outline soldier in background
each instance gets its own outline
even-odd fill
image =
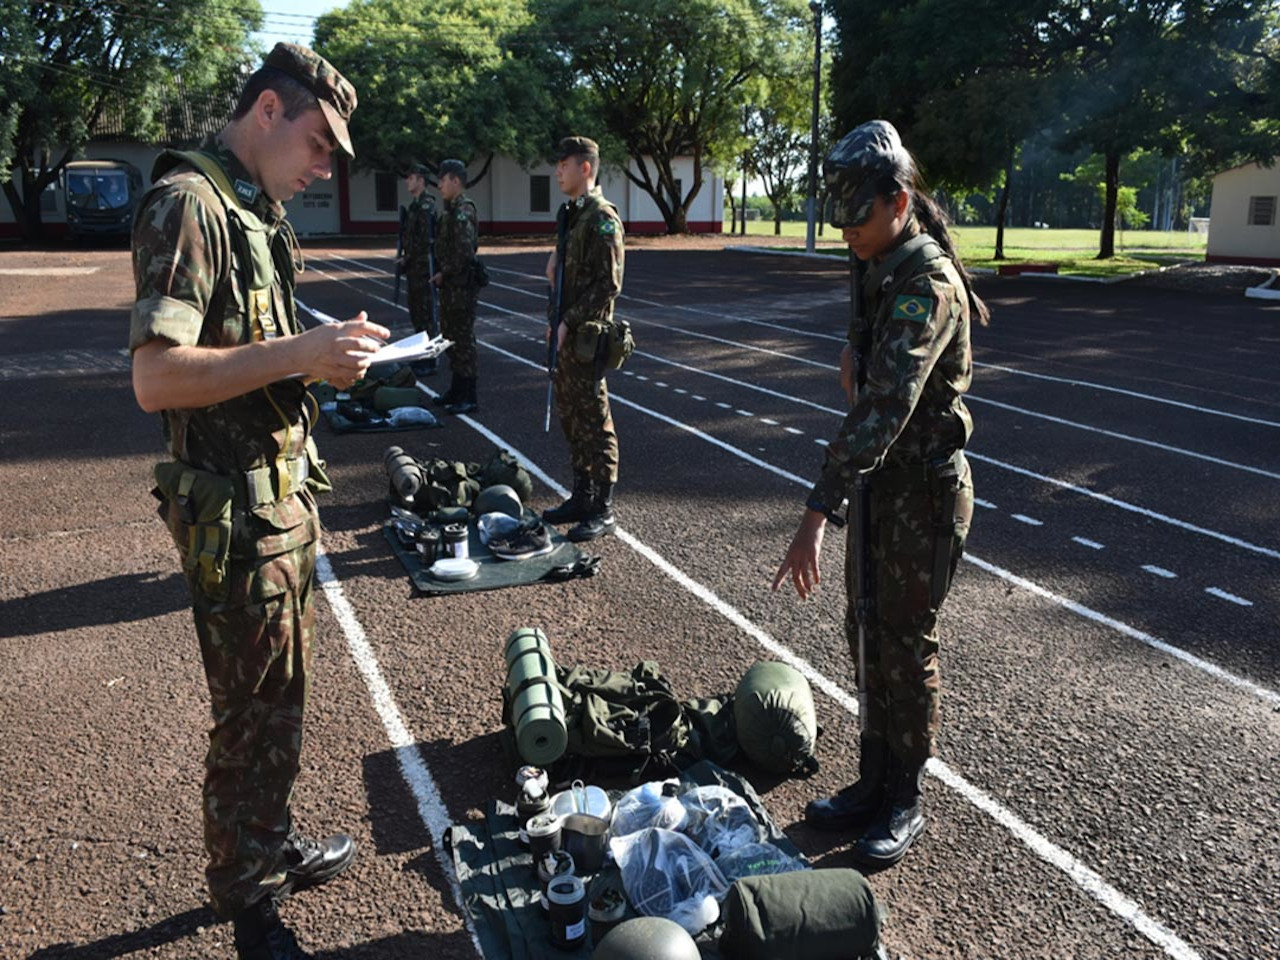
[[[303,375],[345,388],[362,376],[387,328],[368,321],[363,311],[351,321],[302,330],[293,296],[300,253],[281,204],[317,178],[328,179],[335,148],[353,154],[347,123],[357,103],[355,90],[329,63],[305,47],[281,43],[247,81],[228,126],[195,152],[161,154],[135,221],[132,247],[136,294],[130,329],[133,386],[138,403],[147,412],[161,412],[172,460],[155,467],[160,511],[179,549],[189,588],[213,714],[203,793],[207,878],[213,908],[234,922],[235,947],[241,960],[295,960],[306,957],[278,915],[277,902],[288,894],[324,882],[348,867],[356,853],[351,838],[339,833],[319,843],[299,833],[290,815],[290,798],[299,769],[303,719],[312,665],[314,569],[320,525],[314,495],[330,488],[311,439],[312,413]]]
[[[558,210],[558,224],[563,224],[564,247],[553,252],[547,264],[547,277],[554,286],[559,256],[564,258],[559,324],[549,334],[557,337],[557,363],[554,382],[556,410],[570,448],[573,472],[573,489],[570,497],[557,507],[544,512],[543,519],[552,524],[576,523],[566,535],[573,541],[589,541],[612,532],[616,523],[611,502],[618,475],[618,442],[611,415],[604,373],[604,337],[613,324],[614,302],[622,288],[624,259],[623,226],[615,206],[605,198],[596,182],[599,168],[599,151],[596,142],[584,137],[567,137],[558,145],[556,175],[560,188],[570,199]]]
[[[972,432],[972,418],[962,399],[972,378],[970,324],[987,322],[988,310],[974,292],[949,235],[946,217],[926,191],[913,158],[890,123],[872,120],[849,133],[828,155],[823,171],[834,203],[832,224],[841,228],[854,256],[865,264],[865,322],[871,324],[864,387],[855,388],[854,332],[840,357],[841,382],[851,406],[837,437],[827,448],[821,476],[809,495],[803,520],[772,583],[775,590],[789,574],[800,597],[807,597],[819,581],[819,557],[826,521],[842,522],[836,514],[847,497],[853,503],[860,478],[870,483],[869,555],[874,605],[866,636],[864,686],[868,703],[860,739],[859,780],[833,797],[809,803],[805,821],[821,829],[859,831],[853,857],[874,868],[897,863],[923,829],[922,779],[925,762],[934,755],[941,710],[938,616],[962,553],[973,512],[973,485],[963,450]],[[850,646],[857,650],[858,630],[853,569],[859,545],[851,522],[845,581],[850,595],[844,626]]]
[[[403,248],[399,266],[408,278],[408,303],[411,323],[415,332],[425,332],[431,329],[433,291],[431,286],[430,249],[431,219],[434,215],[432,198],[427,191],[429,169],[421,163],[412,166],[406,176],[406,187],[412,198],[404,225]],[[433,357],[416,361],[411,366],[418,376],[435,374],[438,361]]]
[[[441,326],[444,337],[454,342],[447,352],[450,361],[451,385],[445,394],[436,398],[436,403],[455,415],[478,410],[477,393],[478,363],[474,326],[480,285],[477,274],[478,220],[475,203],[465,195],[466,167],[460,160],[446,159],[439,166],[437,172],[442,203],[437,218],[435,245],[435,274],[432,278],[441,298]]]

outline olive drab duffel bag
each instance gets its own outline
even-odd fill
[[[860,872],[849,868],[829,868],[741,878],[733,883],[721,910],[725,925],[720,941],[721,954],[733,960],[859,960],[878,957],[880,918],[870,886]]]
[[[742,750],[755,764],[770,772],[786,775],[801,774],[810,775],[819,768],[814,752],[818,729],[812,692],[805,677],[788,664],[777,661],[757,661],[740,680],[733,700],[737,739]]]

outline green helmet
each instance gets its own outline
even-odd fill
[[[503,513],[518,520],[522,518],[523,508],[520,498],[514,489],[507,485],[500,484],[487,487],[479,492],[473,501],[472,508],[473,512],[477,517],[494,512]]]
[[[638,917],[623,922],[609,932],[596,947],[592,955],[592,960],[700,960],[700,954],[691,936],[678,924],[671,920],[660,917]]]

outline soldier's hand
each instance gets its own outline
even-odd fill
[[[442,286],[443,277],[441,273],[438,272],[432,276],[430,282],[434,285],[438,287]]]
[[[820,582],[819,558],[825,530],[826,518],[819,512],[807,509],[801,523],[772,582],[772,589],[776,592],[789,573],[800,599],[808,599]]]
[[[368,320],[366,312],[362,311],[355,318],[338,324],[328,324],[310,329],[298,338],[307,352],[305,370],[307,374],[327,381],[339,389],[345,389],[361,378],[370,365],[372,356],[391,335],[387,328]]]
[[[854,404],[856,397],[856,385],[854,375],[854,353],[852,345],[846,343],[840,354],[839,369],[840,384],[845,393],[850,407]]]
[[[563,350],[567,335],[568,329],[564,322],[561,322],[558,327],[557,334],[557,344],[556,351],[559,355]]]
[[[556,252],[554,249],[549,256],[545,270],[545,274],[549,284],[554,288],[556,268]]]

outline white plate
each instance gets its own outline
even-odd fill
[[[468,558],[443,558],[434,562],[428,570],[429,574],[435,578],[444,581],[457,581],[469,579],[477,575],[479,566],[477,562]]]

